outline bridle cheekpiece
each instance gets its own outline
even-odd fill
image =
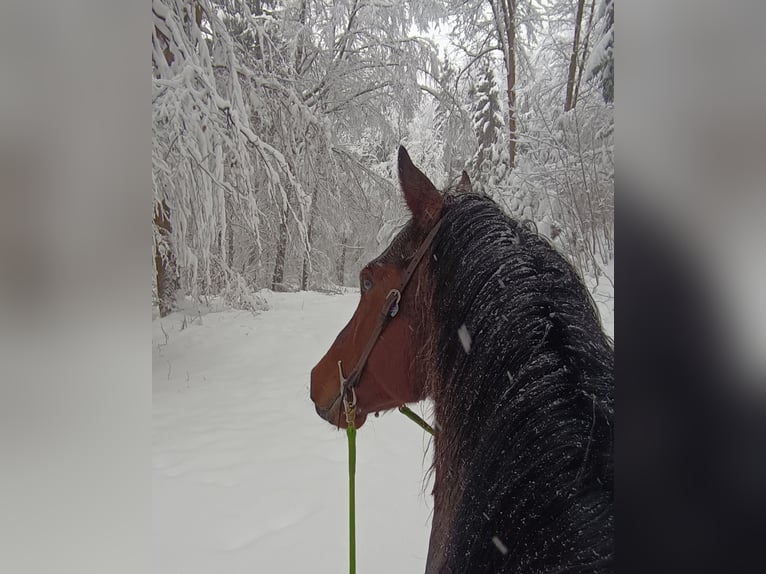
[[[390,320],[398,314],[401,300],[407,286],[423,258],[430,247],[441,225],[440,219],[433,227],[416,251],[413,257],[401,278],[398,289],[391,289],[388,293],[380,313],[375,327],[356,365],[347,378],[343,375],[342,361],[338,360],[338,365],[340,384],[340,394],[342,398],[347,424],[353,424],[357,403],[355,389],[358,385],[364,368],[374,347],[382,332]]]

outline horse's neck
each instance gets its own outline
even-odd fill
[[[433,279],[439,285],[432,308],[440,321],[426,315],[422,325],[434,325],[424,346],[432,375],[426,387],[435,404],[436,419],[434,516],[426,572],[452,574],[449,569],[483,568],[505,554],[494,540],[497,527],[513,538],[514,564],[537,564],[554,569],[579,562],[574,550],[602,551],[609,539],[611,487],[605,461],[610,449],[613,354],[586,297],[587,293],[567,264],[533,237],[524,237],[529,253],[513,248],[516,259],[482,259],[485,269],[460,254],[441,255]],[[506,237],[496,224],[488,238],[511,250]],[[468,347],[455,333],[473,326],[476,336]],[[579,526],[598,533],[585,542],[577,530]],[[477,242],[487,239],[472,235],[464,239]],[[537,528],[547,528],[545,537],[537,534]],[[589,496],[587,503],[578,503],[577,497]],[[545,276],[529,274],[538,267]],[[559,554],[548,554],[548,544]],[[509,561],[506,572],[515,567]]]
[[[434,498],[434,508],[426,569],[426,574],[446,574],[447,550],[450,545],[451,528],[454,520],[454,511],[462,492],[459,477],[459,469],[452,461],[445,441],[440,442],[438,435],[435,440],[435,459],[434,466],[435,473],[433,494]]]
[[[503,481],[502,496],[485,500],[496,512],[488,510],[490,517],[478,506],[466,503],[464,498],[483,500],[476,479],[485,477],[485,472],[498,471],[486,460],[477,463],[477,457],[489,457],[485,448],[490,443],[498,452],[505,452],[504,447],[520,440],[538,449],[549,452],[560,447],[559,438],[552,438],[535,426],[523,427],[516,415],[527,417],[528,404],[538,400],[542,388],[573,388],[581,384],[580,378],[569,369],[560,369],[546,374],[539,380],[528,364],[538,364],[536,350],[524,364],[506,374],[510,385],[524,389],[525,400],[508,416],[497,417],[495,406],[501,397],[491,396],[475,405],[479,410],[465,411],[465,401],[449,400],[437,391],[434,397],[437,429],[434,463],[435,474],[434,511],[426,570],[427,574],[454,574],[455,564],[465,564],[458,553],[468,551],[464,546],[466,533],[475,532],[481,524],[489,540],[495,523],[517,507],[513,493],[524,493],[530,476],[521,476],[528,470],[535,468],[534,473],[541,478],[546,476],[539,461],[531,462],[527,456],[516,477],[513,472],[494,479]],[[590,449],[596,422],[596,398],[581,402],[585,413],[575,413],[561,423],[571,427],[565,438],[571,442],[576,435],[581,451],[574,457],[582,461],[581,471],[593,481],[595,471],[589,467],[599,455]],[[562,495],[554,488],[567,489],[570,478],[573,484],[581,478],[579,470],[576,477],[563,475],[560,483],[542,481],[535,487],[539,500],[554,500]],[[607,495],[596,494],[594,500],[607,511]],[[573,513],[569,517],[587,524],[595,519]],[[545,358],[555,359],[562,351],[545,351]],[[514,517],[514,524],[523,529],[524,518]],[[557,463],[561,457],[545,457],[546,463]],[[595,551],[602,552],[600,539],[594,539]],[[577,535],[567,530],[568,540],[578,541]],[[558,473],[564,468],[556,465],[550,472]],[[542,512],[549,512],[542,507],[535,507]],[[528,555],[534,549],[524,548]],[[577,396],[586,394],[581,388]],[[605,529],[603,524],[592,527]],[[509,392],[511,388],[498,384]],[[512,345],[507,352],[514,353]],[[595,444],[593,448],[606,448]],[[587,504],[582,506],[587,514]],[[461,387],[460,394],[467,390]],[[597,371],[593,377],[601,376]],[[505,376],[499,380],[505,383]]]

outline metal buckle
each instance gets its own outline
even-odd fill
[[[388,300],[392,293],[395,293],[396,299],[393,305],[389,309],[388,315],[392,318],[398,314],[399,308],[399,304],[401,300],[401,292],[397,289],[391,289],[385,298]]]
[[[345,378],[342,371],[342,361],[338,361],[339,376],[340,382],[340,392],[342,399],[345,414],[348,426],[349,425],[353,424],[355,419],[355,412],[357,401],[354,387],[350,388],[345,387],[348,380]],[[348,391],[350,390],[352,399],[350,403],[347,399]]]

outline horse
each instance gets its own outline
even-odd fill
[[[614,352],[612,340],[604,334],[593,300],[576,271],[540,234],[506,215],[490,198],[473,192],[468,174],[463,172],[458,184],[442,193],[413,163],[404,146],[398,149],[398,173],[403,196],[412,217],[381,254],[360,270],[360,300],[355,313],[311,372],[310,396],[320,417],[336,427],[347,428],[343,405],[351,401],[356,407],[355,427],[362,428],[369,414],[431,398],[435,417],[433,515],[426,565],[427,574],[612,572],[614,568],[613,425],[614,411]]]

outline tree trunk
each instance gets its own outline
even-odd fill
[[[260,32],[257,32],[254,37],[253,54],[255,59],[259,61],[263,60],[262,38]],[[261,0],[254,0],[250,5],[251,15],[257,18],[263,16],[263,9]],[[256,28],[256,30],[260,30],[260,28]]]
[[[595,7],[595,0],[592,0],[591,3],[586,33],[583,44],[583,48],[579,68],[577,72],[577,78],[574,93],[574,101],[575,103],[578,99],[582,76],[588,52],[588,48],[590,36],[592,29],[592,23]]]
[[[301,290],[305,291],[308,287],[311,249],[313,244],[313,226],[316,214],[317,206],[317,186],[314,186],[311,196],[311,206],[309,212],[309,220],[307,228],[307,240],[308,244],[305,248],[302,267],[301,284]]]
[[[515,102],[516,98],[515,87],[516,74],[515,59],[515,0],[502,0],[499,2],[503,20],[503,30],[498,29],[498,33],[501,34],[501,43],[504,47],[504,57],[506,68],[507,95],[509,110],[508,134],[509,138],[509,168],[511,169],[515,166],[516,144],[516,117]]]
[[[302,264],[301,285],[300,289],[303,291],[307,290],[308,283],[309,267],[308,262],[309,264],[309,252],[307,251],[304,255],[303,263]]]
[[[577,10],[575,18],[575,31],[572,52],[569,66],[564,111],[566,112],[573,108],[576,102],[573,98],[573,94],[575,83],[575,79],[577,64],[577,59],[583,12],[585,0],[578,0]]]
[[[272,283],[272,290],[277,291],[284,291],[284,273],[288,234],[287,212],[282,212],[279,231],[279,240],[277,248],[273,278]]]
[[[299,20],[301,27],[295,53],[294,69],[298,74],[302,74],[302,69],[305,57],[305,50],[306,36],[307,32],[305,28],[307,19],[308,9],[307,0],[301,0],[299,10]]]
[[[175,309],[176,295],[179,287],[175,261],[171,247],[171,238],[172,228],[169,216],[170,210],[164,200],[161,204],[155,204],[153,222],[165,245],[164,258],[159,243],[155,247],[155,264],[157,289],[160,317],[165,317]]]
[[[234,264],[234,227],[231,223],[231,220],[227,224],[227,238],[226,245],[227,249],[226,258],[226,263],[229,268],[233,270]],[[227,217],[229,217],[228,213],[227,209]]]
[[[345,268],[347,248],[347,236],[344,234],[342,238],[342,249],[340,258],[337,270],[337,281],[340,286],[343,286],[345,277]]]

